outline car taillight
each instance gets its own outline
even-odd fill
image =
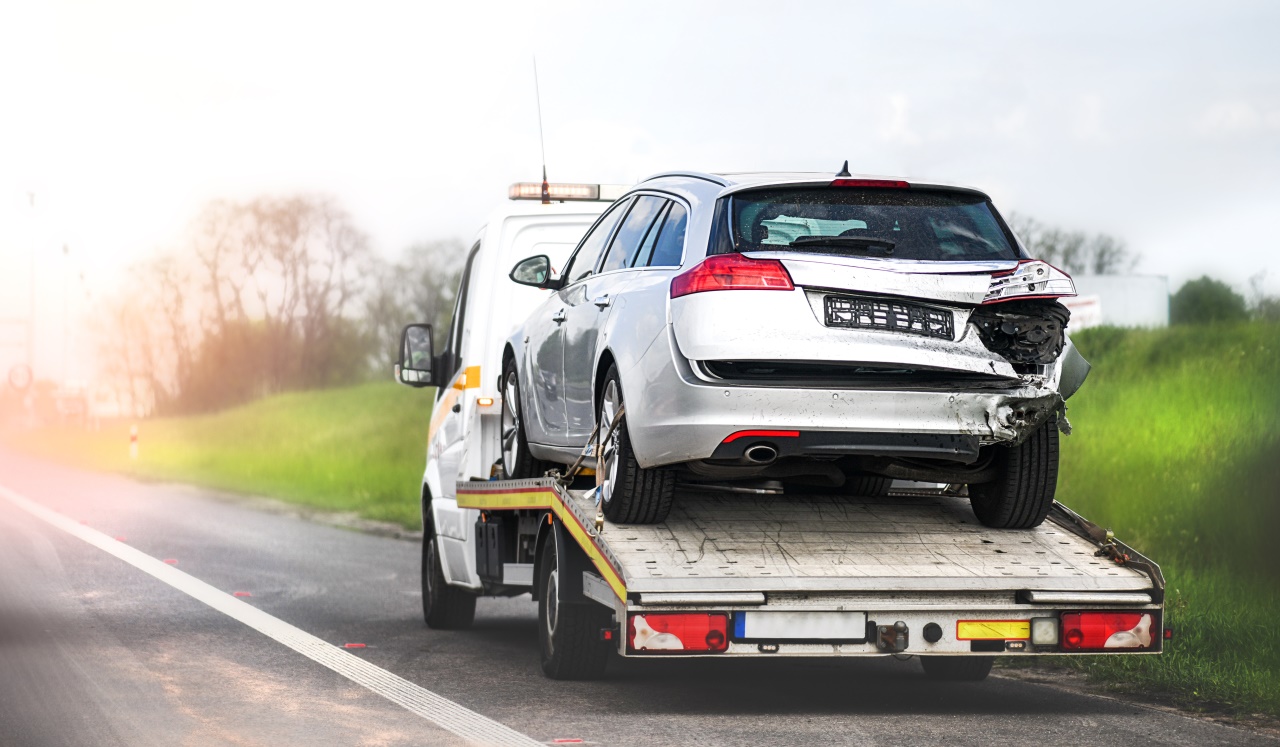
[[[1154,622],[1152,614],[1140,612],[1099,612],[1071,612],[1062,614],[1062,649],[1068,650],[1139,649],[1152,647],[1152,629]]]
[[[631,653],[663,653],[686,652],[696,653],[723,652],[728,648],[728,615],[723,613],[652,613],[630,615],[628,621],[627,646]]]
[[[696,266],[672,279],[671,284],[671,297],[675,298],[699,292],[731,290],[793,290],[794,286],[790,276],[781,261],[773,259],[753,259],[737,253],[709,256]]]
[[[1034,298],[1056,298],[1077,295],[1076,289],[1070,276],[1045,262],[1038,260],[1021,260],[1015,269],[992,273],[988,290],[982,304],[990,304],[1008,300]]]

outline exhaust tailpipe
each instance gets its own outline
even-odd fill
[[[748,448],[744,454],[747,460],[756,464],[769,464],[777,460],[778,452],[774,446],[767,444],[757,444]]]

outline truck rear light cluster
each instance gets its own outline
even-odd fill
[[[1015,269],[992,273],[988,290],[982,303],[988,304],[1017,299],[1044,298],[1057,298],[1077,295],[1076,289],[1070,276],[1045,262],[1038,260],[1021,260]]]
[[[1062,614],[1062,649],[1070,651],[1082,651],[1112,649],[1144,649],[1152,647],[1154,618],[1151,613],[1098,611],[1094,612],[1070,612]]]
[[[711,255],[694,267],[672,279],[670,295],[674,298],[701,292],[731,290],[794,290],[794,283],[781,261],[772,259],[752,259],[738,253]]]
[[[724,613],[653,613],[649,614],[631,614],[628,619],[627,646],[630,653],[713,653],[726,651],[728,647],[728,615]]]

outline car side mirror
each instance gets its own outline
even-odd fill
[[[555,289],[559,287],[559,281],[551,277],[551,263],[548,255],[539,255],[522,260],[516,264],[508,276],[514,283],[545,289]]]
[[[416,388],[431,386],[436,383],[433,374],[434,357],[433,352],[433,329],[431,324],[410,324],[405,327],[401,336],[400,348],[395,370],[396,380],[401,383]]]

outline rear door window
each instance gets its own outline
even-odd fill
[[[583,279],[593,273],[598,260],[619,221],[626,212],[631,200],[626,200],[614,205],[600,220],[579,245],[566,270],[567,285]]]
[[[651,231],[656,218],[666,201],[658,196],[642,195],[636,199],[630,211],[622,222],[613,240],[610,248],[600,269],[601,273],[625,268],[629,266],[639,247]]]
[[[688,212],[680,203],[672,202],[654,242],[651,254],[644,263],[649,266],[679,266],[682,261],[687,223]]]

